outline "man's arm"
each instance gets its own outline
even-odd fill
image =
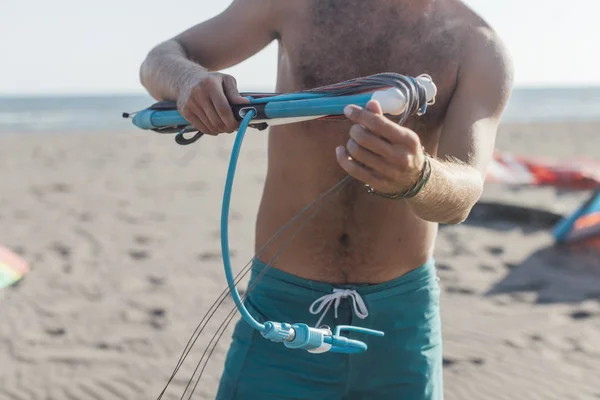
[[[481,195],[486,171],[493,154],[496,133],[500,118],[511,92],[512,80],[512,68],[508,56],[498,40],[491,31],[481,31],[465,47],[470,53],[463,56],[456,89],[447,110],[436,158],[430,158],[431,173],[425,186],[419,185],[425,160],[419,137],[414,131],[394,123],[383,115],[379,102],[371,101],[364,110],[354,105],[346,107],[345,114],[354,124],[350,130],[350,138],[345,146],[336,147],[336,157],[341,167],[350,175],[367,184],[377,193],[401,196],[408,193],[414,186],[423,188],[413,197],[405,200],[419,218],[434,222],[454,224],[464,221]]]
[[[185,31],[174,38],[160,44],[150,51],[140,70],[140,80],[151,96],[158,100],[177,100],[179,108],[183,115],[199,129],[205,133],[215,134],[232,131],[238,126],[229,107],[229,103],[238,104],[247,101],[238,93],[236,80],[231,76],[214,72],[234,65],[254,55],[277,37],[279,18],[278,2],[270,0],[234,0],[230,6],[220,14]]]
[[[486,172],[493,155],[497,130],[501,116],[511,92],[513,79],[512,65],[506,50],[492,31],[481,28],[465,47],[468,51],[460,68],[457,86],[447,111],[436,157],[431,159],[432,172],[429,180],[420,193],[407,201],[415,213],[423,219],[435,222],[454,224],[462,222],[467,218],[472,208],[479,199],[482,193]]]

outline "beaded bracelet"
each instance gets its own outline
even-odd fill
[[[410,189],[405,192],[401,193],[389,194],[379,192],[374,189],[370,186],[366,185],[368,193],[382,197],[388,199],[409,199],[415,197],[423,188],[428,181],[431,175],[431,164],[430,157],[425,153],[424,165],[419,179],[415,185]]]

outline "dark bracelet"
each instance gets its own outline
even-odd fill
[[[388,199],[409,199],[415,197],[423,188],[428,181],[431,175],[431,165],[430,158],[426,153],[422,172],[419,179],[416,183],[412,188],[405,192],[390,194],[382,193],[377,191],[370,186],[366,185],[368,193],[372,194]]]

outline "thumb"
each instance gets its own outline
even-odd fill
[[[383,115],[382,109],[380,103],[376,100],[370,100],[367,104],[365,108],[367,110],[374,113],[379,115]]]
[[[250,101],[242,96],[241,96],[237,88],[237,83],[235,79],[231,76],[226,75],[223,79],[223,85],[224,93],[228,100],[230,104],[246,104]]]

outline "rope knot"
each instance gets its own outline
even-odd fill
[[[319,298],[312,303],[309,309],[309,312],[314,315],[322,313],[315,327],[319,327],[323,319],[329,310],[332,304],[334,305],[334,315],[337,320],[338,317],[338,308],[342,299],[349,298],[352,300],[352,306],[355,315],[361,319],[365,319],[368,315],[368,310],[364,301],[361,296],[356,290],[350,289],[333,288],[333,293],[324,295]]]

